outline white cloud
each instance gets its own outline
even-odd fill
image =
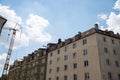
[[[26,46],[30,45],[29,44],[29,38],[23,33],[17,32],[15,41],[14,48]]]
[[[14,10],[10,9],[10,7],[9,6],[5,6],[0,4],[0,15],[1,15],[7,19],[8,20],[6,24],[4,25],[7,27],[14,27],[16,23],[17,23],[21,24],[22,22],[22,21],[21,17],[17,16]]]
[[[120,13],[110,12],[110,13],[106,19],[105,19],[107,26],[105,29],[102,25],[101,27],[103,30],[107,29],[115,32],[116,33],[120,33]],[[120,10],[120,0],[117,0],[113,8],[113,9],[118,10]],[[102,18],[100,15],[98,16]],[[104,20],[104,17],[103,18]]]
[[[2,67],[3,68],[5,63],[6,57],[7,59],[7,54],[5,53],[1,54],[0,55],[0,69]],[[13,64],[14,61],[10,61],[9,65]]]
[[[113,8],[113,9],[120,10],[120,0],[117,0]]]
[[[2,53],[4,54],[0,54],[0,67],[3,67],[4,63],[6,59],[7,55],[6,53]]]
[[[107,18],[107,14],[102,14],[104,13],[100,14],[97,16],[101,19],[106,20]]]
[[[0,60],[5,60],[7,55],[6,53],[2,53],[4,54],[0,54]]]
[[[113,12],[111,12],[108,19],[107,18],[106,23],[108,26],[107,30],[108,28],[108,30],[112,30],[116,32],[116,33],[119,32],[120,34],[120,14],[116,14]]]
[[[51,35],[44,31],[44,30],[49,24],[48,20],[40,16],[32,14],[31,15],[30,13],[29,18],[26,22],[26,23],[28,26],[26,31],[30,39],[34,40],[38,42],[43,42],[52,40],[51,39]]]
[[[29,17],[30,18],[26,20],[26,24],[25,25],[29,27],[25,27],[23,28],[27,30],[24,30],[24,34],[23,32],[20,39],[20,32],[17,31],[17,33],[15,39],[14,48],[22,47],[24,46],[28,46],[29,44],[29,39],[31,39],[37,42],[41,42],[50,41],[51,39],[51,35],[44,31],[46,30],[44,30],[49,24],[48,20],[40,16],[32,14],[30,14]],[[7,20],[7,22],[4,27],[9,27],[14,28],[16,23],[20,24],[20,25],[22,24],[22,20],[20,16],[17,16],[16,12],[14,10],[10,9],[10,7],[9,6],[5,6],[0,4],[0,15],[6,18]],[[11,36],[9,37],[10,38],[6,37],[9,32],[10,34],[9,30],[4,30],[4,28],[1,34],[2,36],[0,38],[0,44],[6,46],[4,47],[8,47],[10,42]],[[17,27],[18,28],[20,28],[19,24]]]
[[[16,23],[21,24],[22,24],[22,20],[21,17],[17,16],[14,10],[10,9],[10,7],[9,6],[5,6],[0,4],[0,15],[6,18],[7,20],[7,22],[4,27],[9,27],[14,28]],[[15,38],[15,48],[22,47],[23,46],[27,46],[29,42],[28,37],[23,33],[22,32],[22,36],[20,40],[18,35],[19,33],[18,31],[17,34]],[[3,29],[2,34],[0,38],[0,44],[1,44],[7,47],[9,46],[9,43],[10,39],[8,42],[7,38],[9,37],[6,37],[8,33],[11,33],[7,31],[10,31],[8,30],[4,30]],[[16,27],[19,28],[19,26]],[[10,36],[9,38],[11,39]]]

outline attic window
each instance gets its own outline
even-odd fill
[[[75,37],[75,40],[78,40],[79,38],[79,36],[77,34]]]
[[[89,32],[85,33],[88,34],[89,34]]]

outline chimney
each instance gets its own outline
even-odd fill
[[[62,43],[61,42],[61,39],[58,39],[58,44]]]
[[[77,33],[81,35],[81,32],[79,32]]]
[[[117,32],[117,36],[120,36],[119,32],[118,34]]]
[[[98,29],[98,24],[96,24],[98,23],[94,24],[95,29]]]

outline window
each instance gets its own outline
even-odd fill
[[[31,66],[32,65],[28,65],[29,69]],[[22,67],[25,68],[25,67],[26,66]]]
[[[107,53],[108,53],[108,49],[105,47],[104,48],[104,52]]]
[[[35,63],[33,63],[32,65],[34,68],[35,64]]]
[[[57,50],[57,54],[60,54],[60,50]]]
[[[65,80],[67,80],[67,76],[65,74],[64,79]]]
[[[43,55],[46,55],[46,51],[45,52],[44,50]]]
[[[59,80],[59,77],[57,75],[56,80]]]
[[[44,59],[46,58],[42,59],[42,63],[45,63],[46,59]]]
[[[107,66],[108,65],[110,65],[110,63],[109,59],[106,59]]]
[[[65,61],[68,60],[68,55],[65,55],[64,58]]]
[[[90,77],[88,72],[84,74],[84,76],[85,80],[88,80]]]
[[[39,55],[39,53],[37,53],[37,58]]]
[[[73,49],[76,48],[76,43],[73,44]]]
[[[38,65],[38,61],[36,61],[36,65]]]
[[[77,54],[78,53],[73,53],[73,58],[76,58]]]
[[[51,80],[51,78],[47,79],[50,80]]]
[[[87,55],[88,53],[87,49],[84,49],[83,51],[83,55]]]
[[[73,76],[73,80],[77,80],[77,74],[74,74]]]
[[[106,38],[104,37],[103,36],[103,41],[106,42]]]
[[[112,79],[112,75],[111,72],[108,72],[108,78],[111,80]]]
[[[57,58],[57,62],[61,61],[60,60],[60,58]]]
[[[112,44],[114,44],[114,40],[112,39],[111,38]]]
[[[50,54],[51,58],[53,54],[51,52]]]
[[[49,73],[53,72],[52,71],[51,67],[49,70]]]
[[[114,55],[116,55],[116,51],[114,49],[113,51]]]
[[[118,74],[118,80],[120,80],[120,74]]]
[[[83,39],[83,45],[87,44],[87,39]]]
[[[119,67],[119,62],[117,61],[115,61],[116,67]]]
[[[43,73],[45,71],[45,67],[41,67],[40,69],[40,73]],[[36,71],[37,73],[37,69],[36,67]]]
[[[64,51],[65,49],[65,52],[68,51],[68,47],[65,47]]]
[[[59,72],[59,68],[58,66],[56,72]]]
[[[52,60],[50,60],[50,64],[52,64]]]
[[[44,56],[43,55],[43,53],[39,54],[40,57]]]
[[[64,65],[64,70],[67,70],[68,68],[68,66],[66,65]]]
[[[74,63],[73,66],[74,69],[78,68],[77,67],[77,63]]]
[[[88,60],[86,60],[85,62],[84,60],[84,65],[85,67],[88,66]]]

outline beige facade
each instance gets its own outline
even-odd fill
[[[120,35],[118,34],[114,34],[113,32],[109,31],[104,31],[100,30],[96,27],[97,28],[93,28],[85,32],[77,34],[72,38],[67,39],[64,41],[62,41],[59,39],[57,44],[48,44],[48,54],[47,65],[47,69],[46,80],[120,80]]]
[[[102,80],[120,80],[120,37],[119,39],[117,38],[112,37],[104,35],[100,35],[100,33],[98,37],[97,35],[98,47],[99,57],[101,70]]]

